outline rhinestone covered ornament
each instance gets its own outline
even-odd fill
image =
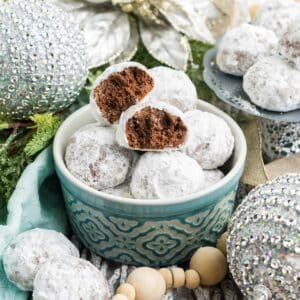
[[[14,119],[24,119],[35,113],[52,112],[60,111],[71,104],[79,93],[85,82],[87,75],[87,56],[84,38],[79,28],[70,19],[66,12],[42,0],[16,0],[3,5],[0,8],[0,117],[8,117]]]
[[[275,179],[257,187],[249,193],[238,208],[229,224],[227,245],[228,259],[230,270],[237,284],[247,298],[255,297],[255,299],[300,299],[300,286],[299,282],[300,278],[300,174],[288,174]]]

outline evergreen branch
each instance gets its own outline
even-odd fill
[[[7,152],[7,150],[9,146],[16,137],[18,135],[15,133],[10,134],[9,136],[5,142],[0,148],[0,154],[4,153],[6,150]]]
[[[0,123],[0,130],[7,129],[9,128],[9,123],[7,122],[2,122],[4,123]]]
[[[15,188],[18,180],[23,170],[30,161],[30,159],[25,156],[23,150],[26,143],[30,135],[30,131],[26,129],[20,129],[15,132],[11,130],[7,132],[1,132],[0,138],[1,142],[0,147],[0,204],[1,211]],[[17,148],[17,151],[11,151],[11,147]]]
[[[62,121],[56,116],[51,113],[46,113],[44,114],[36,114],[30,118],[35,125],[31,127],[34,128],[35,132],[30,140],[27,144],[24,150],[25,154],[29,157],[33,156],[48,146],[50,142],[54,136]]]

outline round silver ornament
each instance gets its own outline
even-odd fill
[[[299,282],[300,278],[300,174],[287,174],[259,186],[252,190],[237,209],[229,225],[227,247],[229,267],[235,281],[247,299],[300,299],[300,286]]]
[[[85,82],[87,75],[87,56],[84,38],[79,28],[70,19],[66,12],[42,0],[16,0],[5,4],[0,7],[0,117],[8,117],[14,119],[24,119],[35,113],[52,112],[60,111],[71,104],[79,93]]]

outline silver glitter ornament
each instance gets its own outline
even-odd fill
[[[71,20],[66,12],[42,0],[16,0],[0,6],[0,117],[8,117],[14,119],[24,119],[35,113],[52,112],[60,111],[71,104],[79,93],[85,82],[87,75],[87,56],[84,38],[79,28]]]
[[[300,182],[300,174],[289,174],[277,178],[264,184],[259,186],[252,190],[237,209],[229,224],[227,245],[228,259],[230,270],[237,284],[247,298],[253,299],[300,299]]]

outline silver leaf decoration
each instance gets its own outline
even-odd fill
[[[232,27],[237,26],[245,22],[249,22],[250,20],[248,1],[242,0],[213,0],[213,2],[216,6],[217,7],[230,18],[229,25],[229,27]]]
[[[48,2],[51,2],[56,5],[68,12],[72,12],[71,13],[75,10],[82,9],[86,6],[86,2],[85,4],[84,1],[78,0],[51,0]],[[73,18],[73,14],[71,14],[72,16]]]
[[[212,0],[203,0],[201,1],[195,1],[194,6],[195,11],[204,22],[209,29],[214,38],[215,39],[216,39],[224,33],[228,28],[230,24],[231,17],[217,7]],[[235,1],[237,0],[232,0]],[[244,1],[246,0],[241,0]]]
[[[136,53],[138,49],[139,39],[139,34],[136,22],[133,20],[131,20],[130,23],[130,37],[129,42],[126,49],[117,57],[116,58],[111,60],[110,63],[110,64],[114,64],[119,63],[126,61],[130,61],[134,56]]]
[[[213,44],[216,41],[208,25],[209,14],[211,14],[210,10],[216,9],[210,0],[184,0],[186,1],[178,0],[170,0],[163,2],[159,0],[153,0],[151,1],[159,10],[172,25],[176,30],[186,34],[189,38]],[[201,10],[197,9],[201,5]]]
[[[127,15],[117,8],[112,7],[108,8],[101,5],[92,5],[82,1],[74,0],[53,0],[53,2],[69,12],[82,29],[88,46],[89,68],[92,68],[100,66],[119,56],[126,48],[129,42],[130,36],[130,23]]]
[[[182,70],[186,70],[189,56],[191,51],[190,46],[186,37],[182,35],[173,28],[167,25],[163,26],[146,24],[140,21],[140,34],[143,42],[145,46],[151,55],[159,61],[176,69]]]
[[[94,4],[100,4],[112,2],[109,0],[83,0],[86,2]]]
[[[236,0],[212,0],[213,3],[223,12],[228,15],[231,15],[233,10],[233,6],[235,5]],[[246,1],[242,0],[245,4],[247,7],[248,5],[247,1],[251,1],[249,0]]]

